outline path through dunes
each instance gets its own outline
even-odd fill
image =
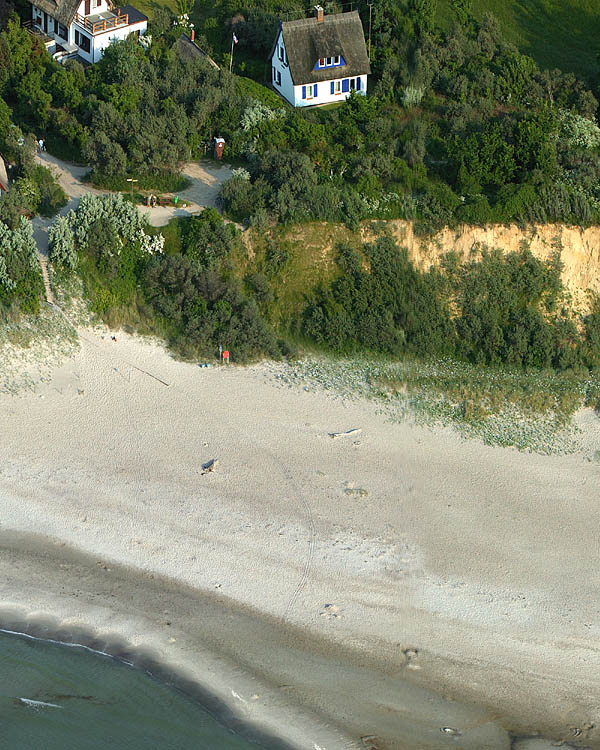
[[[139,205],[140,212],[147,216],[151,226],[164,226],[174,217],[181,217],[197,213],[208,207],[216,207],[218,194],[221,186],[232,174],[230,167],[221,163],[213,162],[191,162],[182,167],[182,174],[190,180],[191,186],[178,193],[179,201],[177,206],[168,206],[151,208]],[[112,191],[95,189],[89,184],[82,181],[90,167],[74,165],[61,160],[47,153],[37,154],[37,162],[50,168],[59,183],[69,198],[69,203],[59,213],[63,214],[76,207],[80,198],[87,193],[98,194],[107,194]],[[39,223],[52,224],[51,220],[40,219]]]

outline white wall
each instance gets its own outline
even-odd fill
[[[350,95],[350,91],[337,94],[331,94],[331,80],[338,80],[343,81],[343,78],[337,78],[317,83],[317,96],[310,99],[302,99],[302,93],[303,85],[294,86],[294,94],[291,102],[298,107],[312,106],[346,100]],[[356,92],[365,96],[367,92],[367,74],[360,76],[354,76],[353,78],[361,78],[360,90]]]
[[[108,10],[108,4],[107,0],[90,0],[90,15],[94,15],[103,11]],[[78,15],[85,16],[85,0],[82,0],[77,11]],[[97,7],[93,7],[95,1],[98,2]]]
[[[271,59],[271,81],[274,88],[289,102],[294,106],[294,87],[287,59],[282,33],[280,29],[273,55]],[[274,82],[272,73],[274,67],[281,74],[281,85]],[[283,49],[284,57],[283,63],[279,58],[279,48]]]
[[[271,60],[271,82],[275,90],[279,92],[291,105],[298,107],[311,106],[345,100],[350,95],[350,91],[331,95],[331,80],[344,80],[342,79],[333,79],[317,83],[317,90],[318,96],[311,99],[302,99],[302,85],[294,85],[285,53],[285,47],[281,28],[278,33],[277,40]],[[358,77],[362,80],[359,94],[366,94],[367,84],[367,74]],[[281,85],[275,81],[273,75],[273,69],[279,72],[281,79]],[[279,60],[279,49],[284,49],[284,61]]]
[[[121,26],[111,30],[93,35],[89,30],[77,23],[73,23],[70,30],[71,34],[71,41],[75,44],[75,39],[74,30],[76,29],[91,39],[91,48],[89,53],[84,50],[80,47],[78,49],[78,55],[88,62],[93,63],[98,62],[103,55],[103,52],[113,41],[126,39],[130,33],[140,32],[142,35],[147,29],[147,21],[144,20],[138,23],[125,26]]]
[[[121,27],[100,34],[96,34],[93,38],[93,44],[92,49],[93,57],[90,61],[95,63],[101,59],[103,52],[113,41],[126,39],[130,33],[134,33],[138,31],[142,34],[147,30],[147,21],[141,21],[139,23]]]

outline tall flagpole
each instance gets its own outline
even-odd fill
[[[232,70],[233,59],[234,45],[235,36],[233,33],[232,38],[231,48],[230,63],[229,71],[231,74]]]

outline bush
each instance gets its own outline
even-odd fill
[[[68,201],[67,195],[56,181],[50,169],[38,164],[28,170],[27,175],[36,185],[39,194],[36,209],[42,216],[50,217],[56,214],[60,208],[64,207]]]
[[[64,216],[59,218],[53,223],[49,229],[49,255],[50,259],[53,264],[68,270],[74,270],[77,265],[77,254],[75,246],[75,238],[72,226],[73,217]]]
[[[43,284],[31,222],[21,216],[16,229],[10,229],[0,221],[0,311],[6,312],[14,307],[24,312],[35,313],[39,311],[39,303],[43,290]]]

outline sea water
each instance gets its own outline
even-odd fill
[[[86,649],[0,632],[0,748],[8,750],[177,750],[247,750],[262,747],[238,736],[222,725],[198,704],[179,691],[160,682],[141,670],[115,659]]]

